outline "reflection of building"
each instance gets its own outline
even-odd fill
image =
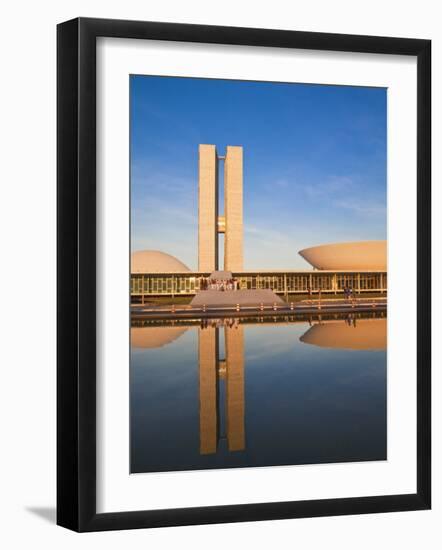
[[[200,144],[199,148],[198,217],[198,260],[200,272],[213,272],[219,268],[218,255],[218,235],[224,232],[224,269],[231,271],[241,271],[243,266],[243,147],[227,146],[225,157],[218,156],[215,145]],[[218,165],[220,160],[224,160],[224,215],[219,217]]]
[[[131,347],[142,349],[159,348],[168,345],[181,336],[189,329],[187,327],[177,326],[157,326],[155,327],[150,327],[146,328],[142,327],[131,327]]]
[[[226,360],[219,360],[219,329],[214,327],[199,328],[199,365],[200,423],[200,454],[211,454],[216,453],[219,440],[226,438],[229,451],[237,451],[245,449],[245,425],[244,418],[245,414],[244,395],[244,339],[243,328],[240,324],[232,328],[224,327]],[[220,403],[221,384],[225,384],[225,403]],[[225,433],[223,433],[221,413],[225,404]]]
[[[342,321],[326,321],[315,324],[310,328],[299,338],[304,343],[326,348],[348,349],[359,350],[385,350],[387,346],[387,318],[381,319],[355,319],[350,322]]]
[[[243,326],[239,325],[235,328],[224,328],[225,339],[226,361],[226,405],[227,431],[228,447],[230,451],[236,451],[245,449],[245,430],[244,417],[245,413],[244,398],[244,339]]]
[[[216,452],[218,440],[218,415],[217,411],[218,407],[217,397],[218,391],[218,374],[217,370],[218,364],[218,356],[219,336],[218,329],[214,328],[206,329],[199,329],[198,340],[199,390],[200,443],[200,454],[211,454]]]

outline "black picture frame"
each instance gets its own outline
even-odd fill
[[[58,234],[57,247],[57,416],[57,524],[79,532],[308,517],[418,510],[430,509],[431,503],[431,288],[431,235],[431,40],[331,34],[262,29],[81,18],[58,24],[57,33],[58,58],[57,63],[57,178],[58,182],[57,215]],[[366,497],[234,505],[108,513],[96,513],[96,238],[96,37],[106,37],[291,48],[331,51],[405,55],[417,57],[417,396],[417,493]]]

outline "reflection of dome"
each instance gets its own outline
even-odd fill
[[[361,241],[359,242],[338,243],[312,247],[304,249],[298,252],[301,256],[317,269],[328,270],[345,270],[386,271],[387,257],[387,245],[386,241]]]
[[[349,325],[344,321],[334,321],[315,324],[300,337],[300,341],[304,343],[326,348],[351,349],[358,350],[385,350],[387,343],[387,319],[356,319],[356,325]]]
[[[187,331],[187,327],[170,326],[172,327],[131,327],[131,346],[134,348],[159,348],[169,344],[180,337]]]
[[[190,272],[189,268],[175,257],[161,251],[149,250],[145,250],[141,251],[132,252],[131,259],[131,274],[140,273],[181,273]]]

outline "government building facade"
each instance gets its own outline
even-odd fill
[[[214,271],[221,270],[231,272],[240,289],[249,290],[269,289],[282,296],[293,294],[339,294],[350,288],[355,294],[366,293],[387,293],[387,250],[386,241],[367,241],[327,244],[304,249],[298,252],[313,267],[309,270],[269,270],[249,271],[243,268],[243,147],[227,145],[225,156],[219,156],[214,145],[201,144],[199,148],[198,171],[198,271],[192,271],[178,259],[162,251],[148,250],[133,252],[131,258],[131,277],[130,290],[132,303],[143,303],[147,297],[162,296],[193,296],[200,290],[203,283]],[[219,162],[224,162],[224,202],[222,215],[219,201]],[[218,242],[220,233],[224,234],[224,265],[220,266]]]

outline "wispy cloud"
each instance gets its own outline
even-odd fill
[[[257,226],[246,222],[244,226],[245,236],[245,254],[246,264],[248,269],[265,269],[270,266],[275,269],[303,268],[307,268],[308,266],[304,259],[297,255],[297,251],[304,247],[304,243],[302,238],[292,226],[286,226],[283,231],[264,223]]]
[[[342,195],[344,196],[357,190],[359,185],[354,181],[358,178],[349,176],[340,176],[334,175],[328,177],[322,181],[306,181],[302,178],[296,177],[281,177],[264,184],[264,188],[269,191],[284,191],[296,193],[298,197],[309,200],[318,199],[327,199]]]
[[[133,250],[148,249],[161,250],[177,257],[192,269],[196,269],[197,241],[197,210],[196,203],[191,198],[184,196],[178,197],[172,193],[165,193],[164,197],[152,195],[139,200],[132,200],[131,222],[132,236],[131,246]]]
[[[357,214],[367,216],[386,216],[386,205],[381,203],[360,201],[353,199],[345,199],[333,201],[333,205],[336,207],[351,211]]]
[[[286,189],[290,187],[291,183],[288,178],[279,178],[275,180],[267,183],[263,186],[268,190],[281,189]]]
[[[251,224],[246,224],[244,228],[245,229],[245,233],[258,238],[261,243],[267,242],[272,243],[276,241],[280,243],[288,243],[292,242],[286,233],[264,225],[258,226]]]
[[[143,176],[139,176],[135,173],[132,178],[131,185],[133,192],[136,192],[140,188],[144,193],[150,189],[156,193],[165,192],[187,194],[196,186],[196,183],[189,178],[178,176],[174,173],[162,172],[154,172],[148,167],[143,166],[139,168]]]
[[[313,184],[305,184],[298,186],[309,198],[315,200],[328,201],[332,207],[349,211],[360,215],[369,216],[386,216],[386,205],[383,201],[374,199],[373,196],[369,196],[371,186],[361,185],[359,176],[347,176],[331,176],[324,182]]]
[[[137,218],[142,217],[152,220],[153,218],[161,220],[163,224],[179,222],[193,225],[197,225],[197,218],[196,203],[188,198],[183,198],[179,199],[171,195],[167,195],[163,198],[154,196],[141,200],[133,201],[132,208],[132,216]]]
[[[304,184],[300,185],[303,192],[311,198],[329,198],[338,195],[347,194],[355,190],[355,186],[354,179],[349,176],[331,176],[322,182],[309,184]]]
[[[298,250],[312,245],[356,238],[382,238],[385,231],[385,92],[373,89],[285,85],[272,86],[228,81],[149,77],[137,77],[132,80],[131,171],[132,244],[137,247],[161,249],[176,256],[192,268],[196,268],[198,247],[198,143],[216,143],[220,150],[227,144],[237,143],[244,146],[244,240],[245,268],[250,269],[309,267],[298,255]],[[220,214],[223,210],[222,177],[220,179]]]

